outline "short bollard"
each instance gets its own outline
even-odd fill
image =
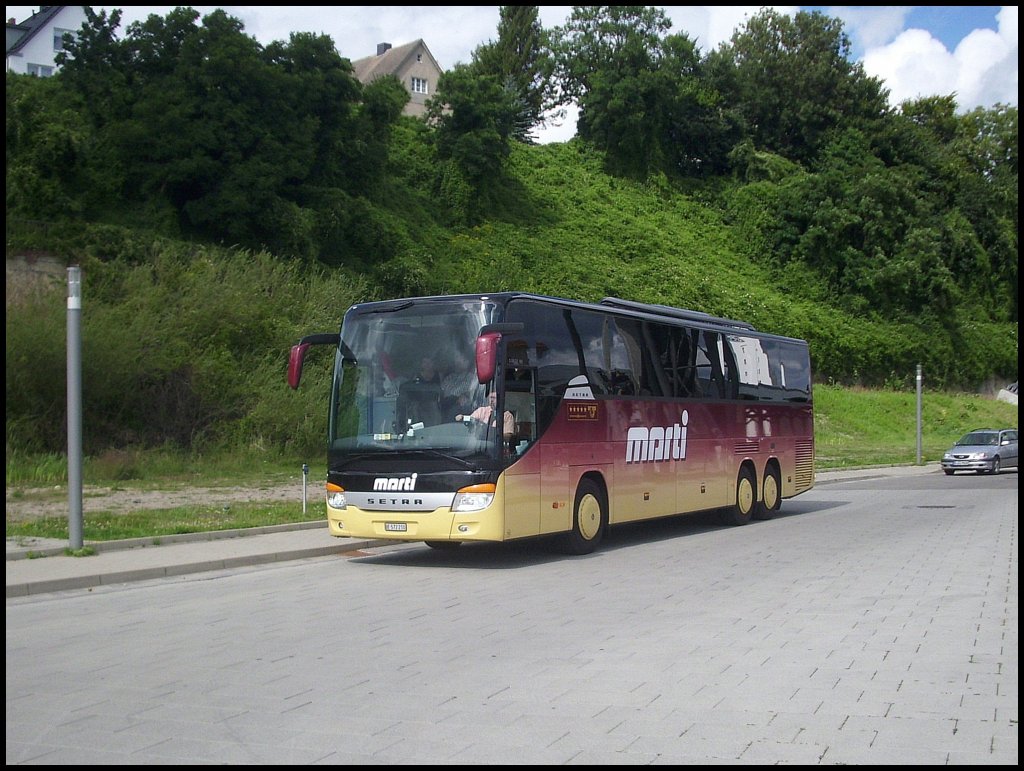
[[[307,483],[309,468],[308,464],[304,463],[302,466],[303,480],[302,509],[303,515],[305,515],[307,510]]]

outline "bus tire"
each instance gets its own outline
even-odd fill
[[[445,541],[429,540],[424,542],[429,547],[436,550],[445,551],[450,551],[462,546],[462,541]]]
[[[781,507],[781,482],[779,472],[774,466],[767,466],[765,472],[762,487],[761,500],[757,503],[753,512],[753,518],[760,520],[770,520]]]
[[[736,500],[734,505],[727,510],[726,520],[730,524],[738,526],[744,525],[750,522],[757,503],[757,495],[756,482],[753,474],[749,468],[745,466],[739,470],[736,486]]]
[[[568,554],[581,555],[593,552],[602,540],[606,529],[608,516],[604,493],[600,486],[593,479],[583,478],[578,486],[574,503],[572,529],[563,535],[561,540],[562,550]]]

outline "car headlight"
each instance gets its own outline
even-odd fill
[[[989,458],[989,453],[982,451],[984,452],[978,452],[970,454],[970,459],[975,460],[984,460]]]
[[[453,513],[463,513],[479,511],[490,505],[494,498],[495,484],[482,484],[465,487],[456,492],[451,508]]]

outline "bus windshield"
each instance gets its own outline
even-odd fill
[[[455,300],[434,298],[354,307],[345,315],[335,367],[329,422],[330,453],[337,458],[362,458],[369,454],[404,453],[443,454],[471,462],[498,457],[500,433],[489,421],[471,420],[472,415],[487,404],[494,384],[478,382],[474,352],[480,328],[496,320],[500,306],[481,298]]]

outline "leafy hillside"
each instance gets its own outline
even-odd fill
[[[811,340],[812,362],[821,380],[872,385],[911,386],[918,362],[926,366],[931,382],[941,386],[975,388],[987,380],[1016,379],[1017,324],[992,322],[986,317],[962,320],[954,312],[940,325],[917,319],[894,321],[852,312],[829,302],[830,292],[817,272],[803,264],[777,265],[772,256],[751,246],[751,219],[737,218],[734,201],[746,191],[741,183],[716,181],[683,189],[660,176],[642,183],[607,175],[601,155],[578,142],[561,145],[514,147],[509,164],[509,178],[489,202],[496,213],[477,226],[435,231],[418,250],[423,260],[391,271],[381,283],[385,294],[399,295],[516,289],[596,301],[607,295],[690,308],[748,321],[764,330]]]
[[[750,321],[764,330],[809,339],[817,382],[910,388],[920,361],[930,388],[944,386],[944,353],[976,336],[978,352],[991,352],[984,363],[964,347],[960,358],[978,373],[976,385],[1002,371],[1015,380],[1016,324],[978,323],[945,337],[911,325],[858,318],[813,298],[820,291],[811,272],[796,278],[749,259],[739,228],[724,213],[730,190],[682,192],[663,183],[632,183],[604,174],[598,154],[571,143],[557,146],[518,146],[511,157],[511,174],[491,205],[500,213],[475,226],[446,226],[433,219],[428,195],[406,194],[395,211],[377,210],[373,221],[388,224],[380,236],[399,243],[400,256],[356,271],[305,264],[260,253],[180,242],[113,225],[76,225],[42,228],[8,220],[9,254],[23,247],[46,248],[84,266],[83,352],[87,445],[93,453],[109,447],[160,446],[194,448],[228,446],[310,451],[322,444],[329,357],[311,360],[301,396],[288,392],[283,380],[287,348],[305,333],[336,329],[344,311],[352,303],[399,294],[478,292],[518,289],[593,301],[609,295],[679,306]],[[47,291],[27,294],[7,309],[7,447],[59,452],[64,444],[64,286],[58,282]],[[859,377],[858,367],[876,377]]]

